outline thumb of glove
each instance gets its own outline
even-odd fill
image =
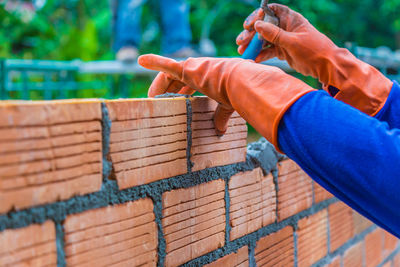
[[[255,24],[255,30],[267,41],[271,43],[276,45],[280,45],[284,44],[284,43],[287,38],[285,37],[289,34],[288,33],[279,27],[271,23],[262,21],[257,21]]]

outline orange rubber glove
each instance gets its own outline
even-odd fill
[[[371,116],[376,115],[383,106],[389,94],[393,83],[376,69],[353,56],[348,50],[337,47],[330,39],[317,30],[300,14],[283,5],[271,4],[270,7],[280,20],[280,27],[260,20],[263,14],[260,8],[251,14],[244,24],[245,30],[237,37],[238,51],[242,55],[255,33],[255,29],[266,40],[274,45],[270,48],[264,49],[257,58],[256,62],[264,61],[274,57],[287,61],[292,68],[305,75],[309,75],[320,80],[324,85],[324,89],[337,99],[350,105]]]
[[[173,93],[191,93],[196,90],[217,101],[219,105],[214,116],[215,125],[217,132],[222,133],[226,131],[229,118],[234,109],[261,134],[269,140],[278,150],[277,132],[280,121],[286,110],[299,98],[309,92],[315,90],[301,81],[274,67],[257,64],[252,61],[240,59],[204,58],[190,58],[181,62],[177,62],[171,59],[155,55],[144,55],[138,58],[139,64],[146,68],[154,70],[161,71],[155,79],[149,89],[148,96],[151,97],[168,92]]]

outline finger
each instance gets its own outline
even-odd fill
[[[235,110],[231,107],[227,107],[220,104],[219,104],[216,109],[214,115],[214,119],[213,117],[215,129],[217,135],[220,136],[224,135],[227,130],[228,126],[229,120],[234,111]]]
[[[244,22],[243,27],[245,29],[249,31],[252,31],[254,28],[254,23],[258,20],[262,20],[264,17],[264,13],[262,9],[260,8],[258,8],[249,15]]]
[[[254,36],[256,32],[255,31],[251,31],[245,30],[237,37],[236,42],[236,44],[239,46],[244,45],[248,45]]]
[[[190,95],[194,94],[197,91],[188,86],[186,86],[184,87],[178,92],[179,94]]]
[[[260,63],[261,62],[266,61],[275,57],[276,57],[276,53],[275,48],[269,48],[260,52],[260,53],[255,60],[256,63]]]
[[[287,36],[287,32],[275,25],[267,22],[261,21],[257,21],[255,25],[255,28],[258,33],[266,40],[271,43],[277,45],[284,45],[286,44]]]
[[[182,88],[186,86],[183,82],[177,80],[173,80],[170,84],[167,90],[168,93],[178,93]]]
[[[294,21],[303,21],[304,17],[299,13],[295,11],[284,5],[278,4],[270,4],[269,7],[274,11],[275,15],[279,18],[280,22],[279,26],[283,29],[287,31],[291,31],[291,27],[292,29],[294,27],[293,23],[289,23],[289,21],[293,22]]]
[[[160,72],[153,81],[148,91],[148,97],[153,97],[166,93],[169,87],[174,80],[168,75],[166,73]]]
[[[145,68],[157,71],[159,71],[167,73],[171,75],[178,80],[180,80],[182,76],[183,66],[182,62],[178,62],[174,60],[169,58],[151,54],[147,54],[149,55],[143,55],[138,58],[138,63]]]

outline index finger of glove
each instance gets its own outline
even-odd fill
[[[169,58],[151,54],[147,54],[149,55],[143,55],[138,58],[138,63],[145,68],[153,70],[158,71],[164,72],[170,75],[174,78],[178,80],[180,80],[182,76],[183,68],[182,63],[181,63]]]
[[[254,29],[254,23],[258,20],[262,20],[264,17],[264,13],[262,9],[260,8],[258,8],[249,15],[244,22],[243,27],[245,29],[249,31],[253,31]]]

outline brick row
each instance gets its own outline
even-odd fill
[[[120,264],[135,265],[146,264],[151,266],[155,266],[157,262],[157,230],[153,208],[153,202],[149,199],[142,199],[133,202],[91,210],[78,214],[68,216],[64,223],[65,235],[65,252],[67,265],[74,266],[108,266],[114,264]]]
[[[0,104],[0,160],[0,212],[5,212],[14,208],[19,209],[52,202],[60,199],[64,200],[76,195],[91,193],[100,190],[102,178],[102,159],[101,106],[99,100],[65,100],[63,101],[39,101],[35,102],[27,101],[7,101]]]
[[[294,246],[293,227],[288,226],[278,231],[260,239],[256,244],[255,251],[255,258],[257,266],[294,266]]]
[[[229,183],[230,207],[230,224],[232,227],[230,236],[231,240],[235,239],[255,231],[274,222],[276,218],[276,199],[275,186],[271,175],[264,177],[261,168],[254,169],[255,170],[235,175],[232,177]]]
[[[0,233],[0,266],[46,266],[48,265],[55,266],[57,262],[57,258],[55,236],[55,230],[54,223],[50,221],[47,221],[41,225],[36,224],[23,228],[6,230]]]
[[[248,253],[248,248],[249,247],[245,246],[241,248],[240,247],[237,252],[227,255],[221,258],[216,261],[206,265],[204,266],[209,267],[227,266],[232,267],[247,267],[249,266]]]
[[[336,250],[353,237],[354,231],[354,227],[352,218],[353,212],[351,208],[346,205],[342,202],[338,202],[329,206],[328,211],[329,220],[330,238],[330,248],[331,252]]]
[[[191,99],[193,115],[191,127],[192,131],[192,139],[191,160],[194,165],[192,170],[196,171],[212,167],[231,164],[244,161],[246,156],[247,134],[247,127],[245,121],[235,112],[232,116],[229,122],[229,126],[227,132],[222,136],[217,136],[214,126],[213,118],[214,112],[217,106],[216,102],[206,97],[196,97]]]
[[[153,182],[159,180],[183,174],[187,172],[187,161],[186,157],[187,137],[187,129],[186,98],[175,98],[173,99],[145,99],[115,100],[106,102],[110,118],[112,120],[110,138],[110,157],[112,162],[119,188],[123,189]]]
[[[166,266],[176,266],[223,246],[225,235],[225,202],[224,198],[225,194],[225,184],[223,180],[216,180],[201,185],[185,189],[177,189],[163,194],[163,215],[162,222],[166,243]]]
[[[298,238],[298,266],[309,266],[313,264],[322,258],[327,254],[327,224],[328,226],[327,210],[323,210],[308,217],[301,219],[298,223],[298,228],[297,232]]]
[[[278,206],[278,218],[280,221],[290,217],[312,206],[312,196],[313,192],[312,187],[312,181],[310,177],[302,171],[299,168],[293,161],[287,160],[284,161],[278,166],[280,175],[278,178],[278,190],[277,194]]]
[[[362,266],[363,264],[363,257],[364,243],[362,242],[358,242],[358,243],[354,245],[347,250],[345,252],[343,256],[343,266],[345,267]]]
[[[334,196],[317,183],[313,181],[314,192],[315,202],[316,203],[322,202],[322,201],[333,198]]]

